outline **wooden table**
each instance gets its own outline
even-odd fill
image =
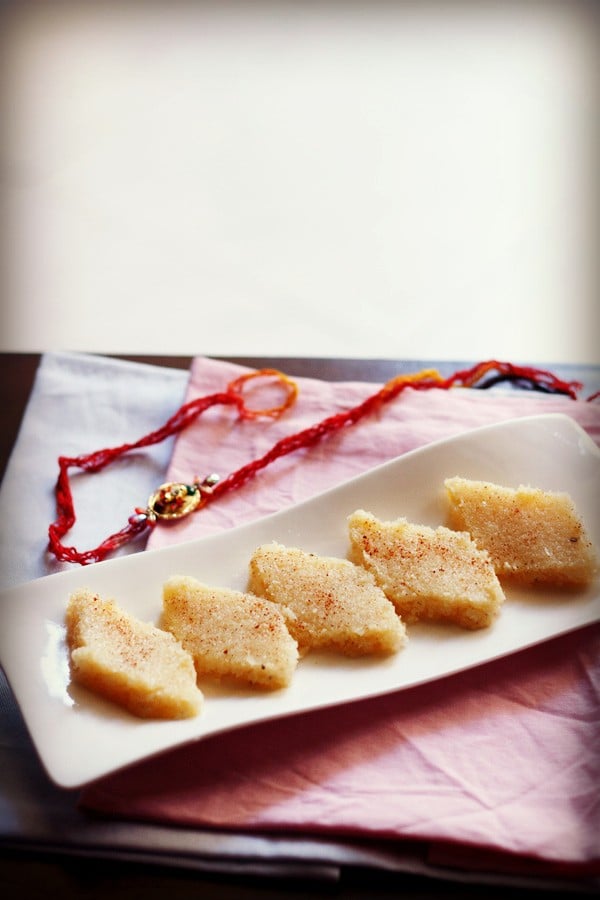
[[[43,852],[24,841],[21,846],[0,846],[0,880],[4,897],[69,898],[126,898],[130,900],[159,898],[173,900],[202,897],[250,900],[288,896],[296,898],[320,897],[356,899],[361,898],[430,898],[450,897],[495,899],[505,897],[509,888],[441,881],[404,874],[358,868],[342,872],[341,880],[333,883],[285,878],[214,874],[176,866],[141,864],[135,857],[131,860],[100,859],[83,853],[80,857]],[[249,358],[237,358],[232,361],[256,367],[268,365],[278,368],[293,376],[310,376],[333,380],[359,380],[381,383],[401,371],[413,371],[431,365],[431,361]],[[4,472],[33,383],[39,359],[38,354],[0,354],[0,389],[2,400],[2,427],[0,431],[0,479]],[[189,368],[190,357],[152,357],[128,356],[130,360],[183,369]],[[590,391],[598,379],[598,369],[581,370],[562,366],[560,376],[571,379],[592,378]],[[543,899],[560,896],[552,891],[529,891],[511,888],[511,895]],[[448,362],[439,367],[445,375],[465,364]]]

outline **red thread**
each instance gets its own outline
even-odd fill
[[[76,518],[68,471],[73,467],[92,473],[102,469],[129,451],[153,445],[182,431],[207,409],[216,405],[235,406],[240,418],[280,417],[295,401],[298,391],[296,384],[287,376],[275,369],[262,369],[237,377],[227,386],[227,390],[193,400],[181,406],[161,427],[136,441],[74,457],[59,457],[59,473],[55,488],[57,519],[49,527],[49,550],[60,560],[86,565],[104,559],[107,555],[155,525],[155,520],[143,509],[137,508],[123,528],[107,538],[97,547],[83,552],[62,543],[62,539],[75,524]],[[264,468],[278,459],[301,448],[311,447],[332,433],[351,426],[393,400],[408,387],[418,391],[436,388],[445,390],[459,386],[486,388],[501,380],[547,392],[563,394],[575,399],[582,386],[579,382],[565,382],[546,370],[490,360],[444,378],[435,370],[396,376],[355,407],[336,413],[301,431],[282,438],[263,456],[248,463],[219,482],[203,496],[202,505],[213,502],[226,492],[240,488]],[[249,381],[261,377],[272,377],[286,390],[285,399],[278,405],[263,409],[251,409],[245,402],[243,392]],[[496,373],[485,382],[477,384],[491,372]]]

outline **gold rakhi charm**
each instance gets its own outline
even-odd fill
[[[149,498],[146,514],[149,519],[173,520],[182,518],[192,513],[200,507],[205,500],[203,495],[211,492],[218,479],[217,475],[210,475],[201,482],[197,481],[191,484],[172,482],[162,484]]]

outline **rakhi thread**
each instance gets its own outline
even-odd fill
[[[448,389],[459,387],[486,389],[503,382],[511,382],[522,388],[576,398],[583,385],[577,381],[568,382],[543,369],[490,360],[456,372],[444,379],[436,369],[395,376],[363,401],[350,409],[332,414],[314,425],[281,439],[264,455],[246,464],[222,480],[214,474],[188,484],[165,484],[153,493],[146,507],[137,507],[125,526],[92,549],[83,552],[61,541],[75,524],[76,516],[69,475],[72,468],[91,473],[99,471],[129,452],[158,443],[181,432],[209,408],[219,405],[235,407],[240,419],[280,418],[295,402],[298,392],[297,383],[279,370],[267,368],[243,374],[229,383],[226,390],[195,399],[181,406],[161,427],[133,442],[72,457],[58,457],[59,473],[55,489],[57,518],[48,528],[49,550],[58,560],[85,565],[100,561],[120,547],[154,527],[159,520],[178,519],[207,505],[226,493],[240,488],[276,460],[299,449],[311,447],[333,433],[355,424],[393,400],[409,387],[415,390]],[[284,400],[271,407],[256,410],[248,406],[244,397],[244,389],[251,380],[268,377],[284,390]]]

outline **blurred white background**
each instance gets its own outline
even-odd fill
[[[48,3],[12,2],[2,4],[2,351],[69,349],[95,352],[387,357],[565,362],[599,362],[597,236],[599,19],[594,2],[250,2]]]

